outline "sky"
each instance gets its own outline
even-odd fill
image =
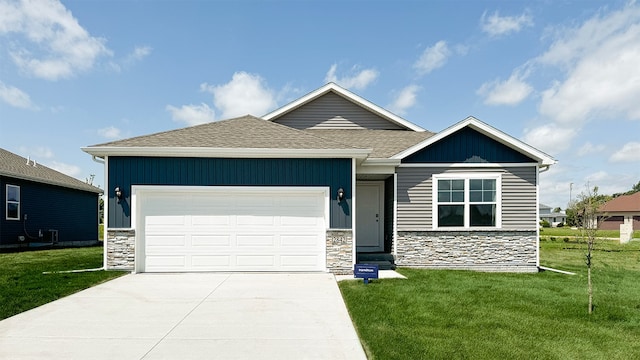
[[[601,195],[627,191],[640,180],[640,4],[635,1],[544,0],[540,1],[234,1],[120,0],[114,1],[0,0],[0,147],[77,178],[104,187],[104,168],[80,149],[86,146],[249,114],[261,116],[332,81],[426,129],[437,133],[470,115],[554,157],[559,162],[540,175],[540,202],[563,208],[587,187],[598,186]]]

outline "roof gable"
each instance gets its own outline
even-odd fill
[[[396,115],[333,83],[329,83],[324,86],[262,117],[267,120],[278,122],[301,129],[309,129],[320,128],[329,129],[350,128],[371,129],[425,131],[424,129]],[[338,113],[331,111],[338,109]]]
[[[46,184],[59,186],[74,189],[97,193],[102,193],[102,190],[94,186],[72,177],[64,174],[40,164],[0,148],[0,176],[4,176]]]
[[[472,163],[493,162],[536,162],[543,166],[555,164],[556,160],[547,154],[532,147],[488,125],[473,117],[469,117],[464,120],[452,126],[416,145],[398,154],[394,158],[400,159],[404,162],[468,162]],[[424,150],[429,147],[429,151]]]

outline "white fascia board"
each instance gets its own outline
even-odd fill
[[[365,108],[370,111],[375,113],[396,124],[411,130],[418,132],[424,132],[426,130],[417,125],[410,122],[371,102],[331,82],[290,103],[261,117],[266,120],[271,121],[331,91]]]
[[[501,168],[524,167],[538,167],[538,163],[532,163],[534,162],[530,163],[406,163],[398,165],[398,167],[409,168]]]
[[[394,159],[386,159],[380,158],[378,159],[365,159],[362,163],[358,164],[357,170],[357,174],[391,174],[395,173],[395,169],[400,165],[400,160]]]
[[[273,158],[277,157],[296,158],[355,158],[364,159],[371,153],[372,149],[284,149],[258,148],[218,148],[196,147],[85,147],[81,149],[90,154],[98,157],[111,156],[134,156],[157,157],[216,157],[239,158]]]
[[[557,161],[549,155],[489,125],[471,116],[423,141],[392,157],[395,159],[402,159],[440,140],[449,136],[465,127],[469,127],[511,148],[537,160],[539,165],[547,166],[555,164]]]

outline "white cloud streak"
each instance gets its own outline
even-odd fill
[[[215,111],[206,104],[203,103],[199,105],[184,105],[180,107],[176,107],[171,105],[166,105],[166,110],[172,114],[172,120],[183,123],[189,126],[197,125],[214,121],[215,119]]]
[[[0,81],[0,100],[10,105],[17,108],[28,109],[35,109],[35,105],[33,104],[29,95],[21,90],[15,87],[6,85]]]
[[[333,82],[348,89],[363,90],[376,80],[380,74],[374,68],[359,70],[358,67],[353,67],[348,75],[338,78],[336,74],[337,70],[337,64],[333,64],[330,68],[325,77],[325,82]]]
[[[397,93],[392,103],[388,106],[389,110],[399,115],[404,115],[408,109],[414,106],[416,102],[417,93],[422,87],[415,85],[409,85]]]
[[[620,150],[616,151],[610,158],[610,162],[640,162],[640,142],[629,142],[623,146]]]
[[[485,11],[480,19],[482,31],[494,37],[505,35],[512,33],[516,33],[520,31],[525,27],[529,27],[533,26],[533,19],[529,14],[525,13],[518,16],[500,16],[497,11],[490,15]]]
[[[600,153],[605,150],[605,146],[601,144],[597,145],[595,145],[590,142],[586,142],[584,145],[579,148],[577,152],[578,156],[587,156],[587,155]]]
[[[441,67],[445,65],[448,59],[452,53],[445,41],[438,41],[434,46],[426,48],[423,52],[418,60],[414,63],[414,67],[420,75],[424,75],[429,73],[436,69]]]
[[[103,128],[98,130],[98,134],[103,137],[107,139],[118,139],[122,137],[122,134],[120,129],[113,126],[108,126],[110,127]]]
[[[521,75],[516,72],[510,76],[510,78],[504,81],[497,80],[485,83],[475,92],[484,97],[484,103],[488,105],[517,105],[528,97],[533,92],[533,87],[527,83]]]
[[[12,47],[8,50],[9,56],[20,70],[31,76],[53,81],[71,77],[80,72],[90,70],[101,56],[111,56],[112,52],[105,46],[106,40],[91,36],[59,1],[49,0],[34,0],[32,1],[10,2],[4,1],[0,2],[0,36],[12,36]]]
[[[569,147],[572,140],[577,135],[575,129],[569,128],[561,128],[554,124],[545,124],[545,125],[530,129],[525,129],[524,141],[545,152],[551,154],[560,152],[565,150]]]

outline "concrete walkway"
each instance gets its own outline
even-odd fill
[[[0,359],[366,359],[365,355],[350,319],[333,275],[320,273],[301,274],[192,273],[188,274],[145,274],[127,275],[7,319],[0,322]]]

